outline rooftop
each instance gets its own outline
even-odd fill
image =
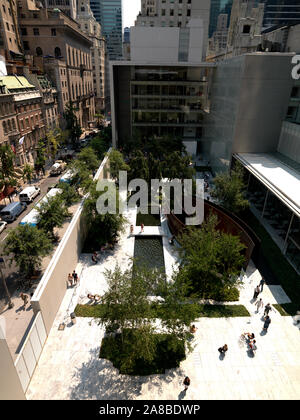
[[[292,165],[290,160],[286,161],[282,159],[280,154],[268,153],[261,153],[257,154],[249,153],[239,153],[234,156],[255,176],[270,190],[280,199],[300,218],[300,165],[297,166],[296,163]]]
[[[13,91],[17,89],[36,89],[34,85],[30,84],[28,80],[23,76],[4,76],[0,77],[0,85],[1,83],[7,87],[8,91]]]

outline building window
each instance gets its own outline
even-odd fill
[[[7,126],[5,121],[2,123],[3,127],[4,134],[7,134]]]
[[[33,33],[35,36],[39,36],[39,28],[33,28]]]
[[[43,56],[43,52],[41,48],[39,47],[38,48],[37,46],[36,51],[37,56],[40,56],[38,57]]]
[[[51,36],[56,36],[56,28],[51,28]]]
[[[56,59],[57,58],[61,58],[61,49],[59,47],[55,47],[54,54]]]
[[[244,25],[243,28],[243,32],[241,33],[245,34],[249,34],[250,32],[250,30],[251,26],[249,25]]]
[[[23,36],[27,36],[27,28],[21,28],[21,33]]]
[[[30,50],[28,41],[23,41],[24,50],[28,50],[26,51]]]

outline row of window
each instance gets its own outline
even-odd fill
[[[161,12],[161,16],[166,16],[166,9],[162,9]],[[174,9],[170,9],[169,11],[169,15],[172,16],[174,16]],[[186,14],[187,16],[191,16],[191,9],[187,9]],[[178,16],[182,16],[182,10],[178,10]]]
[[[5,135],[6,135],[16,130],[16,126],[15,119],[12,118],[2,122],[3,131]]]
[[[27,28],[23,27],[21,27],[21,32],[22,36],[27,36],[28,34]],[[33,33],[34,36],[38,36],[40,35],[40,31],[39,28],[34,28],[32,29]],[[56,32],[56,28],[51,28],[51,36],[56,36],[57,34]]]

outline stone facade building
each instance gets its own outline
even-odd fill
[[[3,131],[16,154],[16,165],[22,165],[28,163],[33,165],[36,154],[36,147],[40,139],[45,137],[46,133],[46,129],[42,109],[42,96],[37,88],[33,85],[23,76],[8,75],[0,78],[0,82],[4,95],[9,95],[9,102],[4,102],[6,109],[6,114],[3,115],[2,127]],[[5,97],[3,97],[2,101],[5,101]]]
[[[77,20],[80,25],[81,30],[88,35],[93,44],[91,49],[93,80],[95,95],[95,107],[97,111],[103,111],[105,107],[105,71],[106,67],[105,63],[106,57],[106,41],[101,32],[101,26],[94,17],[90,7],[89,0],[82,0],[78,2],[78,11]]]
[[[0,54],[7,58],[5,59],[10,59],[22,54],[22,45],[19,32],[17,10],[17,0],[0,0]]]
[[[24,51],[27,56],[33,56],[35,65],[39,66],[41,72],[46,71],[57,88],[59,109],[60,114],[63,115],[64,109],[67,102],[72,101],[73,106],[76,110],[76,115],[80,125],[84,128],[88,128],[93,121],[95,112],[93,78],[91,51],[93,44],[89,37],[82,32],[78,24],[58,9],[49,9],[43,8],[36,10],[23,7],[19,20],[22,36]]]

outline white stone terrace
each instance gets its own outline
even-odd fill
[[[199,318],[195,324],[198,328],[193,341],[194,349],[181,364],[180,368],[168,370],[164,375],[154,375],[143,377],[120,375],[108,360],[98,358],[104,330],[93,318],[76,318],[76,324],[72,325],[69,315],[78,303],[87,303],[86,293],[103,294],[107,287],[103,273],[105,269],[113,269],[117,263],[123,268],[127,268],[134,249],[134,235],[162,234],[166,269],[169,275],[177,257],[173,255],[174,248],[169,245],[168,240],[170,234],[164,220],[160,227],[151,228],[145,227],[142,234],[139,226],[135,227],[133,236],[129,234],[130,225],[135,223],[136,215],[134,210],[129,210],[127,228],[115,250],[108,254],[96,265],[91,262],[91,255],[84,254],[76,268],[80,276],[80,283],[74,288],[69,288],[63,301],[26,394],[28,399],[44,399],[71,400],[75,399],[120,400],[168,400],[251,399],[300,399],[300,331],[292,317],[283,317],[274,309],[270,314],[272,322],[267,333],[262,332],[262,313],[257,313],[252,299],[254,287],[260,282],[261,275],[252,263],[248,267],[241,290],[239,304],[245,305],[250,312],[250,317],[224,318]],[[260,295],[265,303],[290,302],[281,287],[265,285],[263,291]],[[255,333],[258,347],[255,357],[250,357],[244,344],[239,343],[240,334],[247,331]],[[220,359],[217,349],[226,342],[229,348],[224,360]],[[183,379],[187,374],[192,381],[187,393],[183,392]],[[59,331],[58,326],[62,321],[67,324],[63,331]]]

